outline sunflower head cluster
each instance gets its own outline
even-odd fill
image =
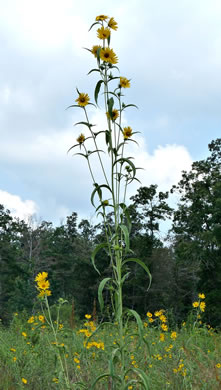
[[[100,58],[104,63],[115,64],[119,61],[114,51],[109,47],[110,43],[111,34],[111,30],[115,30],[115,32],[118,28],[118,25],[114,18],[110,16],[110,18],[106,15],[101,14],[101,15],[96,16],[95,21],[97,22],[94,24],[99,24],[100,26],[97,30],[97,37],[104,42],[102,46],[98,45],[94,45],[90,51],[95,57],[96,58],[99,56]],[[98,49],[100,49],[100,51],[99,55],[98,55]]]
[[[50,296],[51,294],[50,286],[50,282],[47,280],[48,274],[47,272],[41,272],[43,273],[39,273],[36,277],[35,280],[37,284],[37,289],[39,292],[38,296],[39,298],[47,296]]]

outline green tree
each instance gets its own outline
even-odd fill
[[[221,139],[213,140],[209,145],[210,156],[206,159],[192,163],[192,168],[190,172],[183,172],[182,178],[178,185],[173,187],[171,192],[178,191],[181,197],[178,208],[174,213],[172,233],[174,234],[174,245],[176,260],[180,270],[183,268],[187,271],[183,280],[179,279],[179,287],[177,293],[184,302],[183,295],[185,291],[185,303],[190,304],[192,299],[196,297],[197,291],[203,291],[207,297],[207,305],[206,316],[208,321],[214,325],[220,324],[221,318],[221,308],[217,303],[221,301],[221,193]]]

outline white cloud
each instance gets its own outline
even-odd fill
[[[134,157],[135,166],[144,169],[138,171],[138,177],[142,184],[142,186],[148,186],[156,183],[161,191],[169,191],[173,184],[177,184],[181,177],[181,172],[184,170],[189,170],[193,161],[187,149],[182,145],[170,145],[168,144],[164,146],[160,145],[151,153],[149,153],[144,137],[138,136],[137,140],[139,144],[139,148],[131,144],[129,154]],[[131,195],[135,188],[131,185],[130,194]]]
[[[0,204],[4,205],[5,208],[10,210],[13,217],[17,217],[19,218],[27,221],[30,217],[37,213],[38,209],[38,208],[35,202],[31,200],[22,200],[19,195],[14,195],[2,190],[0,190]]]

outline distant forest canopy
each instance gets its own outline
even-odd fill
[[[209,158],[194,162],[189,172],[183,172],[180,182],[167,192],[159,192],[156,185],[140,187],[135,195],[131,197],[128,207],[132,223],[131,236],[131,248],[134,252],[131,256],[140,258],[149,268],[153,278],[151,289],[147,292],[148,281],[146,274],[135,264],[130,266],[128,278],[124,288],[124,306],[136,309],[141,316],[145,316],[146,312],[161,309],[168,309],[170,321],[180,324],[192,309],[192,303],[200,292],[206,294],[206,309],[203,315],[206,322],[213,326],[220,326],[221,322],[221,160],[221,137],[209,143]],[[49,299],[52,304],[61,296],[71,303],[74,299],[76,313],[81,318],[87,313],[92,313],[94,301],[97,297],[97,289],[101,279],[110,275],[111,270],[108,257],[104,250],[97,253],[96,264],[102,276],[96,272],[91,262],[91,253],[96,244],[104,242],[104,227],[102,223],[93,226],[86,218],[77,223],[77,213],[73,212],[60,227],[54,227],[52,223],[44,221],[36,227],[32,227],[23,221],[12,217],[9,210],[0,205],[0,304],[2,321],[7,323],[15,311],[23,311],[32,312],[37,294],[34,281],[36,274],[43,271],[48,272],[51,285],[52,295]],[[160,221],[171,220],[172,226],[168,234],[166,246],[160,238],[159,229]],[[168,206],[169,193],[179,193],[179,202],[174,210]],[[108,289],[104,294],[106,316],[111,316],[111,302]],[[108,216],[111,224],[112,218],[111,212]]]

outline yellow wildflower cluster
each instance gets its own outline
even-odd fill
[[[179,364],[178,368],[174,368],[173,371],[175,374],[180,373],[184,378],[187,374],[187,370],[188,369],[184,368],[183,359],[181,359]]]
[[[76,365],[76,367],[79,371],[81,369],[79,355],[76,351],[74,354],[74,359],[73,360]]]
[[[200,301],[194,301],[192,304],[193,307],[195,308],[199,308],[201,312],[204,312],[206,307],[206,304],[204,300],[205,299],[205,295],[204,293],[200,293],[198,294],[199,300]]]
[[[51,295],[50,286],[50,282],[47,280],[48,274],[47,272],[41,272],[43,273],[39,273],[36,277],[35,280],[37,283],[37,288],[40,292],[38,296],[39,298],[44,297],[50,296]]]
[[[88,321],[84,323],[85,329],[84,328],[79,330],[78,333],[82,333],[83,334],[87,337],[90,337],[95,330],[96,330],[96,326],[94,322],[95,321]],[[88,319],[92,318],[91,317],[91,315],[87,315],[86,313],[85,317]]]
[[[168,331],[168,325],[166,324],[167,320],[167,318],[164,313],[164,310],[162,309],[158,311],[155,311],[154,314],[155,318],[153,318],[153,314],[152,313],[148,311],[146,315],[147,315],[148,319],[148,320],[150,323],[154,322],[159,319],[161,323],[160,324],[161,329],[165,332]],[[163,341],[164,341],[163,337],[164,336],[160,335],[160,340]]]
[[[100,341],[101,342],[97,342],[93,341],[94,342],[88,342],[90,343],[84,342],[84,346],[88,349],[89,349],[93,347],[97,347],[95,348],[104,350],[104,343]]]

